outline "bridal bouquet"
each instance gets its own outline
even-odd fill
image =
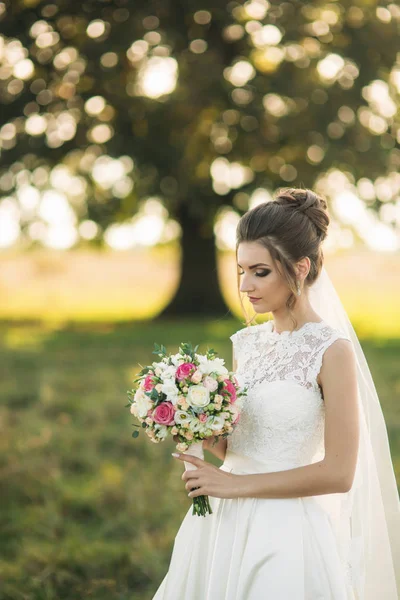
[[[142,427],[152,442],[157,443],[164,441],[169,434],[180,440],[175,447],[179,452],[193,454],[203,459],[202,440],[215,436],[214,445],[220,437],[224,438],[231,434],[240,417],[240,411],[247,389],[240,389],[235,375],[224,366],[224,360],[216,357],[217,353],[210,348],[205,355],[197,354],[198,345],[194,349],[190,343],[181,343],[177,354],[168,355],[164,346],[156,344],[153,353],[160,357],[159,361],[143,368],[134,381],[134,388],[128,391],[130,412],[140,421]],[[193,514],[204,516],[212,512],[208,496],[193,497]],[[197,468],[190,463],[185,462],[185,469]],[[131,435],[136,438],[140,432],[136,430]]]

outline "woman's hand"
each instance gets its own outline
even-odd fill
[[[236,492],[239,481],[238,480],[239,476],[225,471],[197,457],[187,454],[172,455],[179,460],[185,461],[195,465],[196,469],[186,470],[182,475],[182,480],[187,481],[185,487],[188,492],[188,496],[192,498],[199,496],[206,495],[221,498],[225,498],[230,499],[238,497]]]

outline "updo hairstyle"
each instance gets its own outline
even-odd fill
[[[292,310],[297,300],[296,273],[293,265],[308,255],[311,264],[309,273],[304,281],[304,286],[310,286],[315,282],[321,271],[323,264],[322,242],[326,238],[328,226],[330,221],[325,200],[310,189],[292,188],[283,188],[278,191],[273,201],[261,203],[245,213],[239,221],[236,232],[236,258],[239,244],[243,242],[256,242],[263,246],[269,251],[275,267],[285,279],[291,292],[286,304],[296,329],[297,323],[292,314]],[[248,325],[254,320],[256,314],[249,320],[245,310],[240,292],[240,279],[238,274],[238,289],[240,302]]]

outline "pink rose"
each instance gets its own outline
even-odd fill
[[[176,373],[176,378],[179,380],[187,379],[190,375],[192,371],[197,369],[193,363],[183,363],[177,368]]]
[[[206,422],[208,417],[207,416],[205,413],[203,413],[199,415],[199,420],[201,423],[205,423]]]
[[[163,402],[157,406],[154,410],[152,414],[154,421],[159,424],[166,425],[175,425],[174,419],[175,411],[173,404],[169,402]]]
[[[233,403],[235,402],[237,398],[236,393],[236,389],[233,383],[228,379],[224,379],[224,386],[221,392],[222,395],[226,395],[229,394],[230,396],[230,402]]]
[[[143,389],[146,391],[151,391],[154,387],[155,384],[154,384],[153,380],[154,374],[148,374],[145,379],[143,385]]]

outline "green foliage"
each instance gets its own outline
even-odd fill
[[[189,336],[205,346],[212,345],[222,357],[231,357],[230,335],[241,326],[233,320],[218,322],[182,321],[114,326],[73,327],[62,330],[43,330],[30,325],[0,328],[1,387],[0,392],[0,485],[2,492],[0,516],[0,548],[1,598],[7,600],[76,600],[84,597],[99,600],[150,600],[167,571],[174,538],[184,515],[193,503],[185,493],[181,477],[182,465],[170,457],[176,446],[171,439],[162,444],[152,444],[144,434],[135,440],[131,437],[131,419],[121,400],[139,362],[150,363],[154,338],[168,340],[168,353]],[[399,340],[364,341],[363,345],[377,386],[389,431],[391,447],[397,478],[400,484],[400,381],[398,369]],[[206,453],[206,459],[217,465],[222,463],[212,455]]]
[[[164,345],[160,345],[156,343],[154,343],[154,347],[155,349],[152,353],[158,355],[161,359],[165,358],[167,355],[167,351]]]
[[[185,342],[187,343],[181,343],[179,349],[179,353],[184,357],[186,357],[193,361],[195,360],[195,353],[196,353],[199,346],[197,344],[195,348],[194,349],[190,342]]]
[[[82,236],[81,243],[101,246],[108,226],[126,221],[141,211],[143,199],[159,196],[171,217],[180,223],[182,235],[182,282],[172,308],[175,315],[194,314],[198,305],[205,314],[221,314],[224,308],[215,270],[214,224],[221,209],[232,208],[239,213],[248,209],[253,192],[263,187],[272,192],[283,186],[315,187],[331,201],[339,189],[359,195],[390,228],[397,218],[399,153],[398,12],[394,4],[341,0],[337,2],[228,2],[220,0],[184,3],[163,0],[159,2],[83,2],[23,0],[3,4],[0,18],[5,49],[0,86],[2,113],[0,192],[6,196],[26,240],[35,238],[48,229],[47,218],[30,205],[51,189],[65,196],[77,225],[89,219],[100,226],[90,243]],[[164,82],[147,69],[153,60],[173,65],[177,80],[159,95],[143,88],[143,81]],[[335,219],[344,221],[346,238],[350,229],[356,240],[365,240],[369,230],[350,219],[352,203],[346,217],[336,210]],[[104,178],[109,164],[113,175]],[[28,198],[20,199],[29,187]]]
[[[78,220],[89,218],[103,226],[132,217],[141,198],[156,193],[162,196],[170,212],[180,220],[184,218],[179,208],[184,204],[191,206],[185,216],[203,222],[202,235],[209,235],[215,215],[222,202],[242,210],[246,205],[246,198],[236,194],[238,188],[247,193],[263,185],[272,189],[293,182],[312,187],[319,174],[335,167],[350,174],[350,179],[375,178],[399,168],[396,134],[398,127],[398,95],[393,80],[397,63],[398,13],[386,7],[382,18],[374,1],[355,7],[353,1],[260,3],[254,15],[254,7],[220,0],[180,4],[167,0],[154,4],[145,0],[123,4],[116,0],[88,5],[58,0],[50,11],[42,2],[22,1],[5,6],[1,19],[5,41],[20,40],[35,70],[24,80],[7,68],[0,84],[0,96],[3,103],[3,123],[9,124],[2,154],[4,173],[12,164],[14,173],[46,164],[66,163],[87,181],[84,211],[79,202]],[[97,154],[134,157],[134,187],[124,198],[99,185],[88,168],[76,166],[90,144]],[[158,98],[138,89],[143,68],[151,58],[167,55],[177,68],[177,85]],[[233,187],[213,189],[210,167],[217,158],[244,164],[251,176]],[[75,123],[72,137],[55,127],[38,133],[25,126],[30,114],[72,116]],[[34,26],[45,23],[52,37],[44,49]],[[95,140],[91,131],[98,125],[111,128],[109,139]],[[101,95],[105,106],[93,113],[85,105],[86,101]],[[97,19],[104,23],[104,33],[89,36],[88,27]],[[371,208],[377,211],[388,199],[378,195]],[[144,49],[141,57],[130,48],[137,41]],[[374,101],[377,94],[387,96],[387,105]],[[376,80],[383,86],[374,92],[367,87]],[[203,11],[203,19],[197,19],[199,9]],[[104,62],[105,51],[112,60]],[[375,131],[373,119],[380,121]]]
[[[154,387],[150,392],[145,392],[150,398],[150,399],[155,401],[158,400],[160,395]]]

